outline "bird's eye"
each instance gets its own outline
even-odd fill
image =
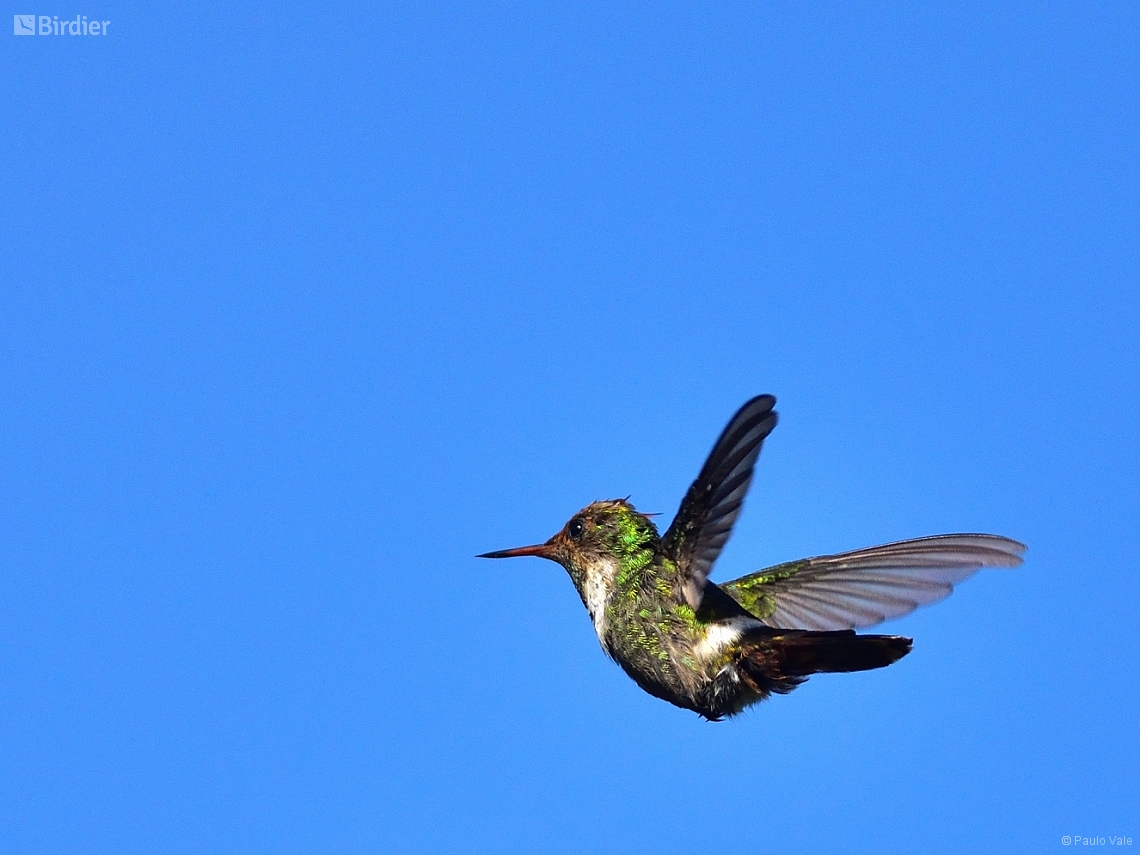
[[[579,518],[574,518],[568,525],[567,529],[569,537],[575,540],[579,539],[585,530],[585,524],[583,520]]]

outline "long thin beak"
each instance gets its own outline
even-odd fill
[[[490,558],[494,559],[503,558],[531,556],[550,558],[549,547],[548,543],[533,545],[491,552],[475,556],[479,558]]]

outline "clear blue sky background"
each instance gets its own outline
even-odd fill
[[[0,62],[0,851],[25,853],[614,852],[1052,852],[1066,834],[1140,837],[1137,520],[1140,515],[1140,12],[1135,4],[822,7],[413,4],[403,7],[106,3],[101,6],[17,4],[9,12],[110,19],[106,37],[3,37]],[[603,656],[568,578],[546,561],[478,562],[475,553],[544,539],[587,501],[630,494],[640,508],[671,515],[725,420],[748,396],[774,392],[783,419],[765,448],[752,494],[714,580],[783,560],[949,530],[1002,532],[1030,545],[1023,569],[980,573],[946,602],[887,625],[917,639],[907,660],[872,674],[823,676],[726,724],[710,724],[644,694]]]

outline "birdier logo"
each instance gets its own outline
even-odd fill
[[[93,36],[106,35],[111,22],[107,20],[88,20],[87,15],[78,15],[73,19],[60,20],[59,16],[41,15],[25,15],[15,14],[14,19],[14,35],[48,35]]]

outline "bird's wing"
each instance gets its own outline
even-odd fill
[[[857,629],[869,627],[947,597],[955,585],[983,567],[1013,567],[1021,564],[1024,545],[1004,537],[982,534],[950,534],[905,541],[834,555],[816,557],[780,565],[719,585],[746,609],[772,627],[817,630]]]
[[[720,436],[697,478],[690,487],[673,522],[663,538],[662,546],[665,556],[674,561],[680,572],[683,596],[692,608],[699,609],[709,572],[730,535],[751,482],[753,470],[763,441],[776,425],[775,397],[763,394],[747,402],[732,418]]]

